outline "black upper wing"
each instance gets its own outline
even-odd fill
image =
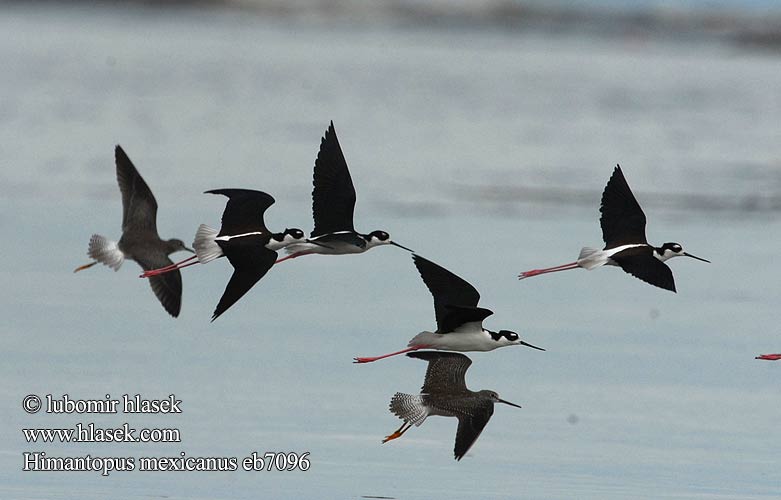
[[[600,222],[603,234],[603,239],[607,248],[614,248],[621,245],[637,243],[647,243],[645,231],[646,223],[646,217],[628,185],[619,166],[617,165],[603,192],[600,211],[601,215]]]
[[[481,321],[486,317],[492,314],[491,310],[476,307],[481,296],[473,286],[458,276],[444,268],[414,253],[413,260],[424,282],[434,298],[434,306],[437,324],[439,333],[451,332],[455,328],[467,321]]]
[[[672,272],[668,266],[653,255],[653,248],[649,246],[645,246],[626,249],[611,257],[626,272],[648,283],[661,288],[676,292],[676,289]]]
[[[456,435],[454,453],[456,460],[460,460],[468,451],[478,438],[492,416],[494,408],[494,403],[489,400],[474,400],[474,404],[467,408],[463,408],[463,413],[458,415],[459,422]]]
[[[338,141],[332,121],[321,142],[320,149],[315,163],[313,179],[314,188],[312,193],[313,203],[314,228],[311,237],[338,231],[354,231],[353,217],[356,195],[347,164]]]
[[[136,231],[157,233],[156,223],[157,203],[150,189],[122,148],[118,144],[115,148],[115,158],[117,179],[122,196],[123,212],[123,218],[122,227],[123,233]]]
[[[243,234],[254,232],[269,232],[264,221],[264,213],[276,200],[270,195],[261,191],[245,189],[216,189],[205,192],[212,194],[220,194],[229,198],[222,216],[222,225],[218,236]]]
[[[422,359],[429,362],[421,393],[432,395],[445,394],[450,394],[467,391],[465,380],[465,374],[472,362],[466,355],[460,353],[428,351],[417,351],[406,354],[408,357]]]
[[[212,322],[240,299],[246,293],[265,275],[275,262],[277,257],[277,252],[268,249],[263,246],[234,244],[229,250],[224,249],[228,259],[234,267],[234,271],[212,316]]]

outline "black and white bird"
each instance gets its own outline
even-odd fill
[[[180,239],[162,240],[158,234],[156,225],[157,203],[150,189],[122,148],[117,144],[115,151],[116,174],[122,197],[123,212],[122,227],[122,235],[118,243],[98,234],[93,234],[89,240],[88,255],[95,261],[76,268],[74,273],[101,263],[117,271],[126,259],[135,260],[145,271],[173,264],[168,255],[181,250],[192,252]],[[182,285],[181,274],[177,272],[164,276],[159,276],[150,280],[151,287],[156,296],[167,312],[175,318],[179,315],[181,307]]]
[[[544,349],[527,343],[520,339],[517,333],[507,330],[492,331],[483,328],[482,321],[494,312],[477,306],[480,296],[476,289],[463,279],[444,268],[414,253],[413,260],[424,282],[433,296],[437,328],[435,332],[423,331],[410,340],[406,349],[381,356],[353,358],[355,363],[366,363],[411,351],[422,349],[432,349],[454,351],[490,351],[504,346],[521,345],[544,351]]]
[[[654,247],[647,242],[645,231],[646,217],[628,185],[620,167],[616,166],[613,173],[604,190],[601,202],[601,215],[600,220],[605,246],[602,250],[586,247],[582,248],[577,261],[554,267],[527,271],[520,274],[519,280],[542,274],[580,268],[591,270],[604,265],[619,266],[626,272],[652,285],[676,292],[672,271],[665,263],[669,258],[684,256],[705,262],[709,261],[685,252],[680,244],[672,242],[665,243],[659,247]]]
[[[273,197],[265,192],[246,189],[215,189],[205,193],[224,195],[229,198],[222,216],[222,223],[219,231],[204,224],[199,226],[193,243],[198,263],[205,264],[225,255],[235,269],[212,316],[212,322],[227,310],[252,288],[269,270],[274,264],[278,256],[277,251],[293,243],[307,240],[301,229],[287,229],[280,233],[273,233],[265,226],[264,213],[275,201]],[[170,267],[147,272],[141,277],[164,275],[171,271]],[[184,264],[179,267],[186,267],[191,264]]]
[[[372,248],[383,245],[393,245],[409,251],[411,250],[393,241],[387,232],[379,230],[366,234],[359,233],[354,229],[353,218],[356,199],[356,192],[332,122],[321,141],[320,149],[315,163],[313,181],[314,188],[312,192],[314,227],[308,242],[297,243],[287,247],[286,251],[289,255],[279,260],[278,262],[313,253],[332,255],[355,254],[364,252]]]
[[[430,416],[442,416],[459,418],[455,441],[454,454],[456,460],[461,460],[478,438],[493,414],[495,403],[501,403],[520,408],[520,406],[501,399],[497,393],[491,390],[471,391],[466,387],[465,374],[472,362],[467,356],[458,353],[425,351],[410,353],[407,356],[428,361],[428,366],[423,386],[419,395],[412,395],[398,392],[391,398],[390,411],[404,421],[402,426],[384,439],[383,443],[401,437],[412,425],[419,426]]]

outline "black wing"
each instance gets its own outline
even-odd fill
[[[451,394],[467,391],[465,380],[465,374],[472,362],[466,355],[452,352],[418,351],[407,353],[408,357],[426,360],[429,363],[421,393],[428,394],[434,396],[441,394]]]
[[[475,322],[481,323],[484,319],[493,314],[492,310],[478,307],[461,306],[449,305],[443,305],[444,313],[442,319],[438,323],[437,333],[449,333],[466,323]]]
[[[654,256],[652,247],[637,247],[625,250],[611,257],[626,272],[648,283],[661,288],[675,292],[676,289],[672,272],[668,266]]]
[[[437,331],[441,333],[451,332],[455,328],[468,321],[481,321],[492,314],[490,310],[476,307],[481,296],[473,286],[461,278],[444,268],[414,253],[413,260],[424,282],[434,298],[434,308],[438,327]]]
[[[600,211],[601,215],[600,222],[603,234],[603,239],[608,249],[627,244],[647,243],[645,231],[646,223],[646,217],[628,185],[619,166],[617,165],[603,192]]]
[[[216,189],[205,192],[212,194],[220,194],[229,198],[222,216],[222,223],[220,232],[218,236],[233,235],[255,232],[269,233],[264,221],[264,212],[276,201],[273,197],[265,192],[246,189]]]
[[[212,316],[212,322],[234,304],[256,284],[268,271],[276,261],[277,253],[262,246],[254,245],[239,245],[232,245],[230,249],[225,252],[228,259],[234,267],[234,271]]]
[[[118,144],[115,148],[115,158],[117,179],[122,196],[123,212],[123,218],[122,227],[123,233],[136,231],[157,233],[156,225],[157,203],[150,189],[122,148]]]
[[[494,408],[493,402],[489,400],[476,400],[473,406],[465,409],[463,413],[458,415],[459,422],[456,435],[454,451],[455,460],[460,460],[468,451],[478,438],[492,416]]]
[[[339,231],[354,231],[353,217],[356,195],[347,164],[339,144],[332,121],[321,142],[320,149],[315,163],[313,181],[313,206],[314,228],[311,234],[312,237]]]
[[[181,274],[179,270],[169,272],[150,277],[149,282],[152,289],[158,299],[168,313],[174,317],[178,317],[181,308],[182,282]],[[162,251],[153,253],[145,252],[143,259],[133,257],[145,271],[172,265],[173,263]]]

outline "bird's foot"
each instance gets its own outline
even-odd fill
[[[383,444],[387,442],[398,438],[402,436],[402,435],[403,434],[398,431],[394,431],[391,435],[385,437],[382,441]]]
[[[755,359],[766,360],[781,360],[781,354],[765,354],[755,357]]]
[[[75,273],[89,268],[93,266],[98,263],[98,261],[94,261],[94,262],[77,267],[73,272]]]

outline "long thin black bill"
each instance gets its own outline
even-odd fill
[[[543,351],[546,349],[532,345],[523,341],[520,341],[520,344],[531,348]]]
[[[414,252],[414,251],[395,242],[391,241],[390,244],[391,244],[398,247],[408,251],[410,252]]]
[[[708,263],[710,263],[710,261],[693,255],[685,252],[684,251],[683,255]]]

